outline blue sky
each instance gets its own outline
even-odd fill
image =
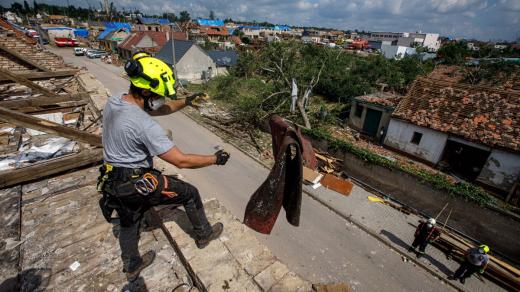
[[[210,9],[214,11],[217,17],[229,17],[240,20],[248,20],[267,21],[280,24],[328,27],[343,29],[353,29],[377,31],[409,31],[436,32],[442,35],[460,38],[475,38],[483,40],[514,40],[520,38],[520,0],[257,0],[253,1],[241,0],[175,0],[119,0],[114,2],[118,8],[137,9],[143,12],[155,13],[189,11],[192,16],[208,17]],[[99,7],[99,0],[69,0],[70,5]],[[40,0],[39,2],[58,4],[67,3],[63,0]],[[7,6],[14,1],[1,0],[2,5]],[[32,5],[32,0],[27,1]]]

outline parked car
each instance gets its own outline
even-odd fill
[[[74,47],[79,46],[79,42],[75,39],[69,38],[55,38],[54,41],[56,45],[56,46],[61,47],[69,46],[70,47]]]
[[[81,56],[85,55],[85,54],[87,50],[86,48],[74,48],[74,54],[77,56]]]
[[[97,58],[101,58],[103,56],[107,55],[108,53],[104,51],[94,50],[88,50],[86,53],[86,55],[87,57],[92,59]]]

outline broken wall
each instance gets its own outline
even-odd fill
[[[477,179],[478,182],[495,187],[506,192],[510,191],[514,184],[520,177],[520,154],[517,154],[497,149],[493,149]]]
[[[432,164],[437,164],[441,158],[448,138],[447,134],[427,128],[418,126],[396,119],[391,119],[387,132],[384,144],[394,149],[413,155]],[[419,144],[415,144],[411,143],[414,132],[421,133],[422,137]]]

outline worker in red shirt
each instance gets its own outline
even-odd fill
[[[419,250],[417,254],[418,259],[425,254],[425,250],[428,244],[438,239],[440,235],[440,231],[435,227],[436,221],[434,218],[430,218],[425,222],[421,222],[417,228],[414,234],[415,238],[412,244],[409,249],[410,252],[415,251],[416,248],[419,247]]]

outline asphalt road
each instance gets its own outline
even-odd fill
[[[260,240],[270,248],[273,253],[292,270],[314,283],[347,282],[354,291],[443,291],[452,289],[430,274],[408,262],[403,261],[401,256],[366,233],[340,217],[318,202],[304,194],[300,227],[293,227],[286,222],[283,209],[271,235],[257,235]],[[197,153],[204,154],[213,153],[215,145],[221,145],[231,153],[231,158],[228,164],[222,167],[214,166],[196,170],[179,170],[187,180],[198,187],[203,197],[207,198],[216,197],[238,218],[242,218],[248,199],[254,191],[266,178],[268,170],[232,146],[224,142],[212,132],[194,122],[182,113],[177,113],[169,116],[161,117],[157,119],[164,128],[172,130],[174,141],[181,150],[187,153]],[[92,60],[85,57],[74,57],[71,48],[53,50],[64,57],[66,61],[80,67],[85,67],[113,93],[125,92],[128,87],[128,81],[121,78],[122,68],[102,63],[99,59]]]

